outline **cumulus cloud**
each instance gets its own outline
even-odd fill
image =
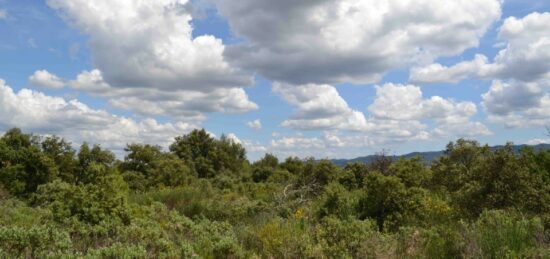
[[[35,74],[43,74],[48,75],[48,78],[57,78],[59,82],[62,82],[73,89],[86,92],[96,96],[104,97],[112,107],[133,111],[141,115],[148,116],[171,116],[183,121],[194,122],[198,122],[205,119],[204,113],[217,112],[237,113],[250,111],[258,108],[257,104],[250,101],[245,91],[241,88],[222,88],[213,90],[208,93],[200,91],[182,90],[166,91],[162,89],[141,87],[129,88],[119,88],[113,87],[104,80],[102,72],[96,69],[91,71],[83,71],[73,80],[64,80],[44,70],[35,72]]]
[[[480,78],[487,78],[495,73],[494,68],[488,65],[488,58],[481,54],[477,54],[473,60],[469,61],[464,61],[450,67],[436,63],[423,67],[412,67],[409,80],[414,83],[458,83],[475,75]]]
[[[102,144],[106,148],[121,152],[127,143],[148,143],[166,146],[172,141],[175,136],[189,132],[195,125],[181,122],[175,123],[161,123],[149,118],[138,121],[131,118],[127,118],[114,115],[104,110],[93,109],[77,100],[68,101],[59,97],[49,96],[42,93],[26,89],[15,92],[0,79],[0,128],[5,129],[9,127],[19,127],[25,130],[43,134],[55,134],[63,136],[76,143],[86,142]]]
[[[373,125],[382,125],[387,124],[395,127],[394,130],[414,129],[408,133],[413,134],[420,138],[448,136],[471,137],[487,135],[492,134],[486,126],[479,122],[475,122],[470,119],[477,113],[477,108],[475,104],[471,102],[457,102],[451,99],[446,99],[438,96],[434,96],[430,98],[424,98],[420,88],[413,85],[390,84],[376,87],[377,91],[376,97],[374,101],[368,108],[372,118],[369,119]],[[424,129],[428,127],[422,122],[431,121],[436,125],[429,134]],[[386,127],[385,130],[391,129],[391,127]]]
[[[498,79],[493,81],[489,91],[482,96],[482,103],[488,115],[490,121],[510,127],[537,127],[550,123],[550,114],[546,111],[550,110],[550,101],[548,89],[550,85],[550,37],[550,13],[540,13],[534,12],[522,18],[510,17],[505,20],[499,30],[499,38],[505,47],[497,54],[493,61],[489,62],[488,58],[482,55],[477,55],[473,61],[465,61],[449,67],[438,64],[434,64],[424,67],[411,69],[411,81],[427,83],[450,82],[455,83],[468,78],[487,79]]]
[[[499,38],[506,43],[505,48],[500,51],[491,64],[486,57],[478,55],[474,61],[465,61],[451,67],[445,67],[438,64],[434,64],[427,67],[412,70],[411,79],[415,81],[428,82],[456,82],[471,77],[483,79],[498,78],[492,84],[488,92],[484,94],[482,104],[488,114],[490,121],[503,124],[509,127],[533,127],[540,126],[550,123],[550,116],[547,111],[550,107],[550,100],[548,91],[550,78],[550,29],[550,13],[532,13],[521,19],[513,17],[506,19],[499,30]]]
[[[413,64],[428,62],[439,56],[448,56],[462,53],[465,49],[478,46],[479,41],[491,24],[501,17],[501,0],[489,0],[439,1],[429,0],[412,1],[374,0],[357,1],[351,0],[293,1],[289,0],[274,1],[270,0],[213,0],[222,16],[227,18],[233,32],[244,40],[244,44],[228,47],[225,54],[234,63],[251,70],[256,70],[270,79],[300,85],[312,83],[319,84],[335,84],[344,82],[363,84],[376,82],[389,70]]]
[[[52,74],[45,70],[39,70],[29,77],[29,82],[33,85],[41,87],[52,88],[57,89],[62,88],[65,86],[65,82],[60,78],[56,75]]]
[[[388,84],[377,86],[375,101],[368,107],[369,115],[367,119],[362,112],[350,108],[348,104],[338,93],[335,87],[328,85],[305,85],[297,86],[279,83],[274,83],[273,90],[287,102],[296,108],[294,115],[289,119],[283,122],[282,126],[303,130],[350,130],[370,133],[389,138],[400,139],[426,139],[430,135],[428,127],[423,121],[429,120],[434,122],[437,127],[433,132],[439,135],[452,135],[469,136],[487,135],[491,132],[481,123],[470,121],[477,112],[477,106],[471,102],[457,102],[437,96],[425,99],[420,88],[413,85]]]
[[[539,139],[533,139],[528,141],[527,144],[528,145],[535,145],[546,144],[550,144],[550,139],[543,139],[537,138]]]
[[[246,148],[247,152],[256,153],[256,154],[261,153],[266,153],[268,150],[265,146],[258,141],[248,140],[243,140],[243,146]]]
[[[388,83],[382,86],[376,86],[377,95],[375,101],[369,107],[369,113],[378,119],[403,120],[413,120],[432,119],[440,121],[446,121],[463,122],[472,116],[476,114],[477,110],[476,105],[471,102],[461,102],[457,103],[453,101],[437,96],[432,97],[428,99],[424,99],[420,88],[413,85],[404,85]]]
[[[367,123],[365,117],[361,112],[351,109],[343,98],[339,94],[334,86],[328,85],[320,85],[310,84],[297,86],[289,84],[277,82],[273,84],[273,91],[279,95],[287,102],[296,108],[296,112],[290,119],[286,120],[282,123],[283,126],[296,129],[311,130],[341,129],[352,130],[360,130],[365,128]]]
[[[251,85],[252,77],[229,65],[223,57],[225,47],[221,40],[209,35],[193,37],[192,18],[188,0],[129,1],[122,0],[47,0],[47,4],[60,12],[65,19],[90,37],[89,44],[94,65],[104,73],[105,81],[115,87],[151,87],[174,90],[179,89],[198,91],[209,91],[213,89],[241,87]]]
[[[518,128],[522,127],[542,127],[550,124],[550,94],[543,89],[539,83],[533,82],[529,83],[517,81],[507,81],[509,82],[494,81],[491,86],[489,91],[482,95],[482,103],[489,116],[489,120],[493,122],[502,124],[508,127]]]
[[[289,119],[283,122],[282,126],[300,130],[323,130],[323,135],[315,137],[299,135],[295,136],[285,136],[275,135],[268,148],[269,151],[284,156],[293,155],[306,156],[310,155],[319,157],[328,156],[338,157],[351,150],[365,148],[375,149],[384,146],[414,141],[425,141],[453,137],[477,137],[493,134],[483,123],[472,120],[477,113],[477,107],[474,103],[466,101],[459,102],[437,96],[425,98],[419,86],[412,85],[388,84],[376,87],[376,95],[374,100],[368,107],[368,118],[361,112],[350,108],[346,101],[341,98],[335,87],[328,85],[306,85],[296,86],[279,83],[274,83],[273,90],[287,102],[296,108],[294,115]]]
[[[232,133],[227,134],[227,139],[237,144],[243,144],[243,142],[238,138],[236,134]]]
[[[254,129],[258,130],[262,128],[262,124],[260,120],[259,119],[255,119],[257,120],[250,121],[246,123],[248,127]]]
[[[359,155],[365,155],[366,150],[373,152],[380,151],[381,149],[401,142],[396,139],[387,139],[372,135],[356,133],[354,134],[345,134],[340,131],[325,131],[319,136],[306,136],[299,134],[297,135],[277,137],[272,140],[266,150],[281,157],[295,156],[300,157],[332,158],[355,157]],[[407,141],[412,141],[412,139],[407,139]]]
[[[543,78],[550,78],[550,44],[550,13],[532,13],[521,19],[511,17],[505,20],[499,32],[500,39],[507,43],[507,47],[499,52],[495,58],[493,66],[496,66],[497,74],[499,78],[508,79],[514,79],[522,81],[531,81]]]
[[[192,18],[193,8],[188,0],[127,1],[123,0],[100,0],[96,1],[78,0],[47,0],[47,4],[58,12],[67,21],[88,36],[94,69],[80,73],[75,79],[63,81],[71,88],[105,98],[112,107],[129,110],[144,116],[164,116],[195,123],[205,119],[205,113],[215,112],[236,113],[245,112],[259,108],[249,99],[243,87],[253,85],[253,76],[228,63],[224,57],[226,47],[221,40],[210,35],[193,36]],[[59,78],[45,71],[38,71],[34,75],[40,74],[50,86],[61,87],[61,82],[57,82]]]
[[[455,83],[468,78],[490,79],[497,78],[504,80],[514,80],[528,82],[544,79],[550,79],[550,35],[550,13],[532,13],[520,19],[513,17],[507,18],[499,30],[499,38],[505,47],[497,55],[491,63],[488,58],[480,54],[476,55],[475,59],[471,61],[465,61],[449,67],[438,64],[434,64],[424,67],[412,68],[411,73],[410,80],[414,82],[423,83],[433,83],[450,82]]]

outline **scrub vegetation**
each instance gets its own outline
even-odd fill
[[[109,151],[99,146],[84,144],[77,149],[60,137],[38,137],[13,128],[0,137],[0,258],[550,258],[550,151],[525,149],[515,153],[510,143],[497,151],[473,141],[461,139],[447,145],[444,155],[429,164],[418,158],[391,159],[382,155],[369,164],[351,163],[341,168],[326,160],[288,158],[281,160],[270,154],[255,162],[248,162],[244,147],[225,137],[215,139],[201,129],[176,138],[167,151],[157,146],[137,144],[127,145],[125,159],[119,160]]]

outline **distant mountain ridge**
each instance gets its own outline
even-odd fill
[[[392,159],[407,158],[420,157],[428,164],[440,157],[444,155],[444,151],[429,151],[427,152],[414,152],[402,155],[391,155]],[[357,162],[368,163],[372,162],[378,155],[370,155],[368,156],[359,157],[351,159],[332,159],[331,161],[336,165],[342,167],[349,163]],[[526,147],[530,147],[536,150],[550,150],[550,144],[527,145],[523,144],[524,145],[513,145],[514,152],[519,152],[522,148]],[[491,150],[497,150],[503,148],[504,146],[501,145],[497,146],[490,147]]]

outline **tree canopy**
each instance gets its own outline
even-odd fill
[[[550,151],[526,148],[516,153],[510,144],[498,149],[492,149],[475,141],[462,139],[449,143],[443,156],[429,164],[419,158],[394,159],[381,153],[371,164],[351,163],[341,168],[328,160],[304,159],[293,157],[281,159],[271,153],[251,163],[243,146],[224,136],[216,138],[204,130],[196,130],[176,138],[167,150],[159,146],[144,144],[127,144],[124,158],[119,160],[112,152],[97,145],[83,144],[75,150],[71,143],[57,136],[39,137],[13,128],[0,137],[0,258],[335,258],[547,258],[550,254]]]

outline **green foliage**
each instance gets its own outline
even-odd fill
[[[424,165],[421,159],[419,157],[415,158],[409,159],[402,158],[398,160],[391,165],[388,170],[388,175],[396,176],[404,183],[406,187],[427,187],[431,179],[431,173],[429,169]]]
[[[182,160],[178,159],[175,155],[162,152],[159,146],[131,144],[125,149],[128,153],[124,160],[119,166],[124,178],[128,183],[131,189],[143,191],[151,188],[168,187],[175,187],[184,184],[189,178],[194,176],[189,168]]]
[[[337,183],[330,183],[325,189],[324,193],[321,198],[318,207],[317,212],[317,216],[320,218],[331,216],[341,219],[346,219],[354,217],[354,207],[355,203],[354,196],[350,193],[341,185]]]
[[[279,163],[278,158],[271,154],[266,154],[263,158],[253,163],[252,168],[252,177],[253,181],[258,182],[264,182],[268,180],[272,175],[274,175]]]
[[[74,177],[78,169],[79,165],[75,158],[76,152],[72,147],[70,143],[59,137],[55,136],[51,136],[45,138],[41,143],[41,147],[44,154],[54,161],[58,171],[58,176],[64,181],[69,182],[73,182],[75,181]]]
[[[70,143],[56,136],[41,138],[13,129],[0,138],[0,258],[550,258],[550,152],[525,149],[518,153],[509,146],[493,150],[474,141],[462,140],[449,144],[444,156],[427,166],[420,158],[394,160],[381,152],[371,164],[352,164],[340,169],[327,160],[287,158],[280,164],[278,158],[270,154],[251,164],[246,159],[244,147],[225,137],[216,140],[203,130],[197,130],[176,139],[167,153],[157,146],[133,144],[127,146],[124,161],[118,161],[112,153],[96,145],[83,144],[77,152]]]
[[[270,257],[277,258],[303,258],[312,257],[311,255],[313,248],[313,242],[312,238],[309,234],[309,227],[302,219],[293,219],[283,220],[278,218],[274,218],[255,230],[253,235],[255,239],[259,240],[259,244],[260,252]]]
[[[375,219],[380,230],[396,231],[401,225],[412,224],[421,221],[422,217],[426,215],[428,209],[426,201],[429,201],[427,190],[415,187],[407,188],[400,178],[393,176],[385,176],[379,173],[370,173],[365,180],[365,191],[358,203],[357,208],[360,219],[370,218]]]
[[[5,134],[0,140],[0,183],[13,195],[20,197],[27,197],[37,189],[39,185],[47,183],[57,177],[57,170],[55,162],[48,156],[42,153],[33,136],[24,134],[18,129],[12,129]]]
[[[346,165],[341,176],[339,180],[340,183],[345,186],[349,189],[357,189],[362,187],[364,180],[366,176],[369,172],[369,168],[366,164],[360,163],[351,163]]]
[[[432,181],[437,189],[443,189],[449,192],[455,204],[462,213],[471,218],[475,218],[485,209],[523,208],[526,212],[539,213],[547,213],[550,209],[550,185],[545,180],[545,171],[537,163],[544,159],[539,160],[527,151],[523,151],[519,156],[514,153],[510,144],[496,151],[491,151],[486,147],[480,147],[476,142],[460,140],[455,144],[449,144],[446,152],[447,156],[441,158],[432,168],[434,176]]]
[[[372,250],[368,248],[367,243],[373,239],[378,238],[378,231],[375,223],[370,221],[363,221],[352,219],[342,220],[329,217],[323,219],[316,231],[316,239],[321,246],[325,255],[330,258],[358,258],[375,257]]]
[[[63,222],[74,217],[79,220],[92,224],[97,224],[104,220],[114,218],[126,223],[129,221],[126,205],[127,204],[125,194],[121,192],[125,189],[125,184],[119,175],[109,175],[99,180],[94,184],[75,185],[59,181],[56,181],[40,186],[36,194],[33,199],[33,204],[46,207],[52,211],[54,219],[59,222]]]
[[[192,167],[199,177],[204,178],[211,178],[220,173],[225,172],[238,173],[246,161],[246,151],[241,145],[222,135],[218,141],[203,129],[201,130],[195,130],[185,136],[176,137],[175,141],[170,147],[170,151]]]
[[[544,229],[539,218],[528,219],[514,213],[507,213],[503,211],[485,211],[480,215],[479,219],[468,228],[468,235],[472,237],[471,242],[475,242],[475,246],[468,244],[472,249],[468,251],[468,256],[475,257],[498,258],[515,258],[524,257],[525,253],[531,248],[535,247],[540,240],[544,235]]]
[[[272,154],[267,153],[263,158],[253,163],[253,166],[256,167],[266,167],[274,169],[278,167],[279,163],[279,161],[277,157]]]
[[[299,179],[300,183],[304,185],[313,185],[319,188],[337,179],[340,175],[340,168],[336,167],[333,163],[327,160],[316,161],[312,159],[308,159],[303,165]]]
[[[11,227],[4,227],[0,226],[0,257],[5,258],[42,258],[58,256],[70,250],[72,244],[68,233],[49,226],[38,225],[29,228]]]

